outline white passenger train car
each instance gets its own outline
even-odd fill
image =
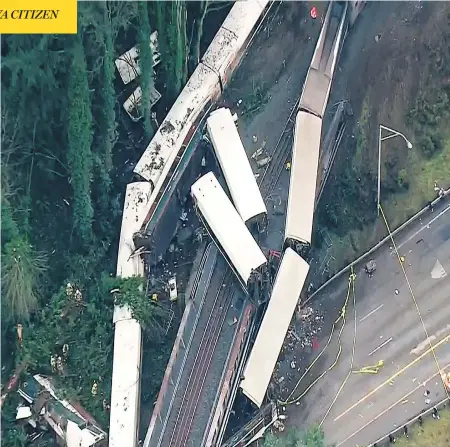
[[[130,309],[126,306],[115,306],[113,320],[115,326],[114,335],[114,344],[110,418],[109,447],[121,447],[125,445],[132,447],[137,446],[137,437],[139,417],[140,382],[141,360],[141,349],[142,337],[140,324],[133,318]],[[151,185],[147,182],[135,182],[127,185],[122,220],[116,276],[124,278],[144,275],[144,262],[141,256],[134,254],[135,249],[133,239],[134,233],[140,229],[145,218],[145,206],[150,199]]]
[[[235,271],[246,290],[253,273],[261,270],[267,263],[266,258],[239,215],[213,173],[209,172],[194,183],[191,188],[191,194],[198,210],[211,235],[218,245],[220,249]]]
[[[334,74],[338,59],[346,33],[348,23],[347,16],[348,2],[342,1],[332,1],[329,5],[322,29],[319,37],[303,88],[302,94],[300,100],[300,108],[308,111],[320,117],[323,117],[327,106]]]
[[[285,244],[295,248],[298,244],[302,245],[310,245],[312,233],[318,164],[321,138],[322,119],[316,116],[303,111],[299,111],[296,118],[289,190],[288,205],[286,214],[285,237]]]
[[[264,221],[267,214],[267,210],[240,137],[230,110],[226,108],[220,108],[211,113],[207,120],[207,131],[224,176],[236,209],[245,223],[250,225],[254,222]]]
[[[236,2],[205,53],[200,63],[185,86],[136,166],[134,172],[155,186],[157,181],[162,175],[162,171],[167,163],[170,163],[169,157],[180,150],[189,132],[195,124],[201,113],[203,113],[207,104],[216,99],[222,92],[230,75],[240,62],[245,49],[248,45],[256,31],[255,26],[261,22],[270,8],[270,2],[266,0],[248,0],[241,2]]]
[[[206,66],[199,64],[180,94],[137,164],[134,171],[144,179],[152,183],[152,187],[155,188],[160,178],[164,179],[163,171],[168,170],[176,157],[192,127],[196,122],[208,103],[217,98],[220,93],[220,88],[218,79],[214,72]]]
[[[261,24],[269,10],[272,3],[267,0],[247,0],[235,2],[230,12],[215,37],[213,42],[209,47],[202,58],[201,62],[215,72],[219,78],[222,88],[226,85],[232,73],[237,66],[256,32],[259,24]]]
[[[261,407],[287,332],[309,270],[307,262],[291,249],[287,248],[283,256],[275,281],[270,300],[255,341],[244,370],[244,378],[240,385],[243,392],[256,406]]]

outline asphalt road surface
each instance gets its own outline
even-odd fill
[[[322,421],[327,443],[337,446],[363,446],[375,441],[384,434],[401,426],[418,414],[447,396],[438,370],[450,370],[450,206],[448,201],[411,227],[408,231],[395,239],[400,256],[404,257],[403,265],[410,284],[410,289],[392,244],[387,244],[374,256],[378,268],[370,279],[361,268],[352,284],[348,277],[336,281],[322,293],[320,298],[344,303],[349,288],[349,303],[346,310],[346,322],[339,341],[339,324],[321,360],[304,380],[307,385],[333,364],[341,346],[342,350],[335,365],[300,401],[287,409],[292,424],[303,428]],[[384,365],[370,373],[360,369],[375,366],[381,360]],[[296,397],[307,387],[299,386]],[[321,343],[321,350],[326,344],[328,334]]]

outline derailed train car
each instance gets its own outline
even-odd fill
[[[244,371],[244,378],[240,384],[243,393],[258,407],[262,405],[270,380],[295,308],[299,300],[310,267],[306,261],[311,243],[319,156],[323,116],[328,102],[333,76],[347,27],[347,17],[348,7],[347,2],[332,2],[329,6],[304,85],[295,122],[290,181],[284,240],[284,251],[271,295],[270,300]]]
[[[262,283],[262,277],[267,271],[267,259],[234,207],[213,173],[209,172],[194,183],[191,188],[191,194],[199,214],[211,236],[237,276],[246,292],[253,291],[255,283]]]
[[[139,199],[136,207],[129,207],[130,200],[126,199],[124,210],[119,256],[117,274],[123,277],[144,274],[144,264],[141,255],[135,253],[135,234],[152,220],[154,212],[164,206],[165,194],[173,175],[181,172],[176,170],[204,113],[221,93],[232,71],[239,63],[258,26],[263,20],[272,4],[267,0],[250,0],[234,4],[225,23],[227,27],[219,30],[199,66],[195,71],[134,169],[134,173],[145,181],[130,187],[127,192]],[[141,329],[139,324],[131,315],[128,309],[116,307],[114,316],[115,330],[109,442],[109,446],[136,446],[139,421],[139,396],[141,357]],[[229,32],[228,39],[224,40],[224,34]]]
[[[135,174],[152,183],[152,197],[148,204],[145,226],[138,236],[158,243],[149,247],[147,242],[146,247],[150,252],[147,260],[153,265],[167,249],[172,235],[176,230],[176,219],[165,219],[164,226],[159,220],[164,214],[161,210],[176,206],[172,199],[168,205],[167,196],[171,194],[173,181],[179,182],[182,177],[179,167],[191,169],[180,160],[185,159],[185,152],[191,148],[197,129],[203,125],[203,118],[222,92],[233,71],[239,64],[245,51],[272,4],[265,0],[250,0],[235,3],[229,14],[191,77],[134,169]],[[163,239],[158,236],[158,228],[165,228]],[[188,174],[182,178],[191,178]],[[179,172],[174,178],[175,171]]]
[[[309,270],[309,264],[289,247],[284,253],[274,284],[271,297],[252,350],[244,370],[244,378],[240,385],[243,392],[252,402],[261,407],[290,323],[301,292]]]
[[[179,150],[207,107],[209,102],[221,94],[233,71],[239,64],[259,25],[263,20],[269,9],[271,3],[267,0],[251,0],[243,2],[236,2],[202,58],[200,63],[166,117],[133,171],[146,180],[151,182],[154,189],[158,180],[163,174],[164,166],[170,161],[170,157],[174,150]]]
[[[321,136],[322,119],[306,112],[300,111],[296,118],[292,156],[291,171],[285,229],[285,245],[291,247],[298,253],[305,253],[311,242],[313,223],[317,175]]]
[[[114,343],[110,418],[109,447],[121,447],[125,445],[134,446],[137,435],[139,416],[140,384],[140,371],[142,336],[142,331],[140,325],[132,316],[131,309],[127,306],[115,306],[113,315],[114,331]],[[137,182],[127,185],[120,236],[116,275],[122,278],[127,278],[144,275],[144,262],[142,258],[136,251],[132,236],[141,226],[145,218],[145,204],[149,202],[151,188],[149,182]]]
[[[220,108],[211,113],[207,120],[207,127],[208,135],[214,149],[215,154],[219,163],[236,209],[243,220],[247,225],[251,227],[255,225],[261,226],[265,226],[267,215],[267,210],[247,155],[243,145],[230,110],[225,108]]]
[[[322,29],[317,43],[304,85],[299,104],[294,131],[291,172],[285,231],[285,247],[289,246],[306,258],[311,242],[315,202],[318,166],[319,161],[322,126],[322,120],[329,98],[333,77],[348,25],[348,7],[347,2],[337,1],[329,5]]]

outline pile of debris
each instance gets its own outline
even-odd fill
[[[314,349],[317,342],[317,339],[322,330],[322,326],[324,319],[323,313],[319,309],[314,310],[312,307],[298,308],[296,314],[295,321],[288,333],[287,340],[287,345],[288,351],[292,351],[295,349],[301,349],[306,351],[306,353],[310,353]]]
[[[302,308],[298,307],[296,313],[294,321],[287,334],[279,361],[275,368],[271,385],[271,390],[274,395],[284,395],[289,391],[290,383],[296,377],[303,367],[302,362],[303,354],[309,354],[314,350],[319,350],[319,344],[318,337],[322,330],[322,326],[324,319],[323,313],[318,309],[307,307]]]
[[[23,398],[23,403],[17,407],[16,422],[28,424],[33,428],[29,439],[35,441],[51,431],[55,433],[58,445],[70,447],[74,446],[81,447],[106,446],[107,440],[107,435],[99,426],[92,416],[88,413],[77,403],[66,400],[57,396],[58,393],[50,378],[38,374],[26,378],[18,390],[18,394]]]

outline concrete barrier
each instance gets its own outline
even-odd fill
[[[373,247],[360,256],[355,260],[339,271],[316,290],[302,303],[302,307],[310,301],[320,292],[324,289],[331,283],[337,279],[345,273],[349,271],[352,266],[354,267],[371,254],[380,248],[387,242],[391,239],[389,234],[379,242]],[[431,208],[428,204],[427,206],[422,209],[410,218],[391,233],[393,237],[400,232],[405,229],[419,218]],[[450,193],[450,188],[446,189],[443,195],[438,197],[430,203],[433,208],[434,207],[447,197]]]
[[[404,436],[404,426],[408,427],[408,429],[418,422],[419,418],[431,417],[431,415],[434,409],[441,410],[450,405],[450,402],[448,398],[445,398],[437,404],[420,413],[405,424],[386,434],[381,437],[376,441],[367,447],[387,447],[392,445],[389,438],[391,436],[395,437],[400,437]]]

